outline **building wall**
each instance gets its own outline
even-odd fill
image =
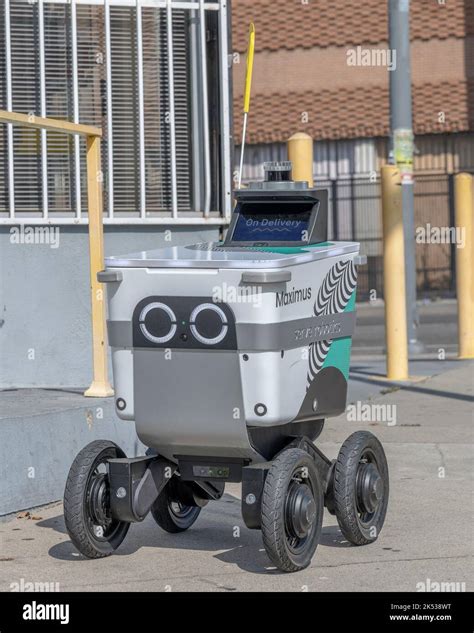
[[[12,244],[11,227],[1,226],[0,231],[0,388],[27,387],[52,387],[75,388],[88,386],[92,377],[92,357],[89,279],[89,264],[87,227],[60,226],[59,248],[52,248],[47,244]],[[124,254],[158,247],[218,239],[218,229],[196,229],[169,227],[172,241],[165,241],[164,229],[145,227],[110,226],[105,228],[105,255]]]
[[[248,143],[279,143],[296,131],[308,132],[315,140],[387,136],[390,130],[389,111],[389,75],[395,59],[384,58],[388,48],[388,2],[379,0],[333,0],[329,2],[289,2],[285,0],[242,0],[234,4],[233,16],[234,78],[234,108],[237,113],[241,109],[245,72],[245,55],[249,20],[255,23],[256,39],[251,110],[247,131]],[[413,126],[416,134],[464,132],[474,128],[474,67],[472,63],[474,46],[474,3],[470,0],[451,0],[441,3],[434,0],[413,0],[410,5],[411,60],[413,99]],[[234,136],[240,139],[242,118],[235,116]]]

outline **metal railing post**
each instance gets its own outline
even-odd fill
[[[473,220],[474,206],[473,177],[465,172],[455,175],[455,218],[456,230],[464,233],[464,245],[456,247],[456,292],[458,304],[458,339],[459,343],[458,354],[458,359],[474,358],[474,270],[473,236],[474,224]]]
[[[108,361],[107,356],[104,289],[97,279],[97,273],[103,269],[104,263],[103,228],[102,175],[100,153],[100,136],[87,136],[87,152],[86,156],[87,166],[88,199],[89,233],[90,276],[92,319],[93,356],[93,382],[83,395],[91,397],[105,397],[113,395],[113,390],[108,380]]]

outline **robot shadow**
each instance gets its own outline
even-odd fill
[[[241,570],[257,574],[283,574],[269,560],[263,546],[260,530],[250,530],[243,524],[240,512],[240,500],[226,493],[221,500],[208,505],[204,510],[195,525],[188,531],[177,534],[170,534],[160,529],[149,515],[142,523],[132,525],[123,543],[115,552],[114,556],[131,556],[144,547],[149,547],[159,550],[173,549],[182,551],[189,550],[214,552],[212,557],[224,563],[235,565]],[[58,560],[85,563],[90,562],[83,555],[79,554],[72,542],[68,540],[53,545],[48,552],[49,556]],[[318,546],[339,547],[350,547],[337,526],[324,526]],[[40,521],[36,525],[43,528],[51,529],[62,534],[67,534],[62,514]]]

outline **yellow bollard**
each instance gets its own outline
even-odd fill
[[[90,275],[92,310],[93,365],[93,382],[83,395],[91,397],[105,397],[112,396],[114,392],[108,380],[108,370],[107,361],[104,289],[97,279],[97,273],[103,269],[104,263],[103,231],[102,220],[102,194],[100,148],[100,138],[96,136],[87,136],[87,171],[88,193],[89,239],[90,261]]]
[[[292,179],[295,181],[307,181],[310,188],[314,186],[313,173],[313,140],[307,133],[296,133],[290,137],[287,142],[287,147],[288,159],[292,164]]]
[[[408,353],[406,309],[404,244],[403,219],[401,179],[399,169],[393,165],[384,165],[382,169],[382,205],[383,227],[383,271],[385,310],[386,345],[387,363],[387,379],[392,380],[408,380]]]
[[[474,189],[473,177],[465,172],[455,175],[455,220],[456,228],[464,232],[464,247],[456,247],[456,289],[458,305],[458,339],[459,343],[458,354],[458,359],[474,358],[474,268],[473,236],[474,224],[473,220],[474,210]]]

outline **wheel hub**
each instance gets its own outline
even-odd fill
[[[375,464],[371,463],[360,464],[357,475],[357,492],[358,504],[362,510],[371,513],[375,511],[383,496],[384,490],[383,480]]]
[[[289,490],[287,500],[287,513],[286,511],[287,524],[292,534],[300,538],[304,538],[308,533],[316,517],[316,504],[310,488],[307,484],[294,483]]]
[[[101,473],[94,477],[91,483],[89,498],[89,509],[91,518],[96,525],[104,526],[108,523],[107,508],[107,486],[106,475]]]

